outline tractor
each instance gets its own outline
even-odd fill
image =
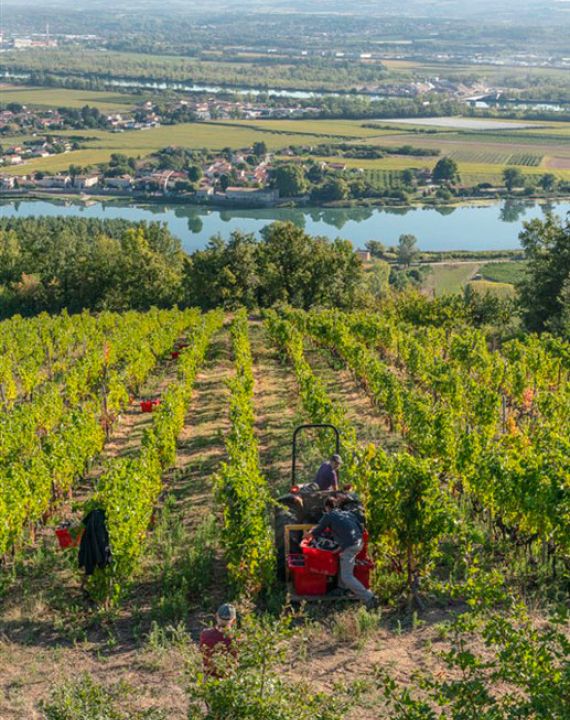
[[[340,433],[333,424],[304,424],[297,427],[293,434],[292,449],[291,488],[289,492],[277,499],[274,521],[275,541],[277,553],[277,570],[280,581],[287,581],[287,558],[290,553],[301,553],[300,544],[305,530],[317,524],[323,515],[325,499],[331,495],[337,498],[339,508],[357,513],[364,519],[363,507],[357,495],[351,492],[350,486],[344,486],[342,490],[330,491],[322,491],[315,482],[299,484],[297,472],[297,446],[299,434],[306,430],[329,430],[334,433],[336,453],[340,452]]]

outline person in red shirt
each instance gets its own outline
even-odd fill
[[[200,648],[203,656],[204,668],[207,674],[219,676],[227,664],[227,659],[230,655],[234,660],[237,655],[232,630],[236,620],[236,610],[234,606],[226,603],[220,606],[217,611],[215,627],[209,628],[202,631],[200,637]]]

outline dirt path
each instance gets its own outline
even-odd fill
[[[366,393],[358,384],[350,371],[344,368],[339,360],[334,359],[329,351],[318,347],[307,340],[305,345],[306,351],[306,357],[316,375],[323,381],[330,397],[340,402],[347,412],[347,419],[355,427],[359,441],[363,443],[373,443],[381,446],[388,450],[397,450],[401,445],[401,439],[398,435],[389,432],[387,422],[380,414]]]
[[[195,640],[202,628],[211,621],[213,610],[226,599],[226,571],[223,557],[218,540],[222,519],[215,506],[215,493],[214,482],[215,474],[225,458],[225,435],[229,427],[229,391],[226,382],[233,372],[229,332],[225,328],[215,336],[209,351],[207,363],[196,379],[190,412],[178,442],[176,465],[165,482],[169,498],[174,501],[173,512],[188,538],[192,539],[208,521],[213,521],[216,536],[213,562],[208,569],[211,574],[207,579],[207,601],[196,607],[189,614],[187,626]]]
[[[260,458],[261,468],[274,494],[279,495],[290,487],[291,450],[291,441],[294,428],[304,420],[294,375],[289,365],[280,364],[276,352],[265,332],[261,322],[254,322],[249,325],[254,367],[255,386],[254,391],[256,414],[256,430],[259,440]]]
[[[111,457],[133,455],[138,451],[144,431],[152,424],[152,413],[141,413],[140,399],[160,398],[162,394],[177,377],[177,361],[168,359],[164,364],[158,366],[145,383],[139,398],[134,398],[121,415],[118,423],[105,447],[102,457],[102,462]]]

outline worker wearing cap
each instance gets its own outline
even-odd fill
[[[378,600],[373,592],[365,587],[354,575],[356,559],[363,546],[363,529],[358,519],[354,513],[338,509],[334,498],[328,496],[324,504],[325,512],[318,525],[312,528],[306,536],[318,538],[328,529],[331,531],[333,538],[340,548],[339,562],[340,566],[338,585],[340,589],[339,593],[343,591],[350,591],[359,599],[364,602],[367,609],[372,610],[378,607]]]
[[[334,453],[329,460],[322,463],[315,477],[314,481],[319,487],[320,491],[338,490],[338,474],[337,472],[342,463],[340,455]]]
[[[228,654],[235,658],[236,654],[232,629],[236,621],[236,610],[234,606],[226,603],[220,606],[217,611],[215,627],[210,628],[203,630],[200,636],[200,647],[203,657],[205,670],[209,675],[218,676],[223,667],[220,658]]]

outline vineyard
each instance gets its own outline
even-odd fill
[[[311,615],[305,631],[320,639],[309,662],[287,672],[330,692],[338,663],[353,666],[356,652],[368,653],[348,680],[359,680],[362,667],[370,687],[379,681],[373,665],[399,666],[399,680],[411,682],[415,664],[431,667],[424,656],[454,609],[510,596],[529,598],[542,624],[547,606],[567,596],[570,563],[570,344],[546,335],[498,341],[481,330],[452,323],[411,322],[390,305],[382,314],[281,310],[250,319],[243,309],[230,314],[184,310],[17,317],[0,324],[0,663],[8,668],[0,700],[0,718],[30,719],[59,677],[62,661],[75,678],[86,672],[106,683],[122,681],[134,688],[137,709],[159,708],[169,718],[185,718],[183,653],[220,602],[232,598],[250,611],[287,606],[286,592],[277,580],[272,520],[276,499],[288,484],[291,430],[302,422],[333,423],[341,432],[342,483],[350,483],[364,502],[374,568],[372,583],[383,604],[382,625],[366,623],[361,612],[343,606]],[[73,548],[60,549],[55,531],[64,520],[74,526],[95,507],[105,512],[111,551],[110,562],[83,581]],[[318,462],[332,452],[330,437],[316,431],[302,457],[303,481],[311,481]],[[348,718],[430,717],[358,710]],[[398,705],[396,688],[387,681],[383,695]],[[564,718],[552,704],[549,715],[519,715],[531,718]],[[402,633],[402,618],[414,618],[410,631]],[[492,641],[507,643],[505,625]]]
[[[458,162],[462,162],[482,164],[495,164],[511,166],[539,167],[543,159],[542,155],[530,153],[514,153],[492,150],[486,151],[482,150],[461,148],[462,149],[452,150],[449,155]]]
[[[364,175],[366,181],[375,188],[380,190],[387,189],[401,189],[403,184],[401,178],[401,172],[399,171],[375,169],[377,170],[365,170]]]

